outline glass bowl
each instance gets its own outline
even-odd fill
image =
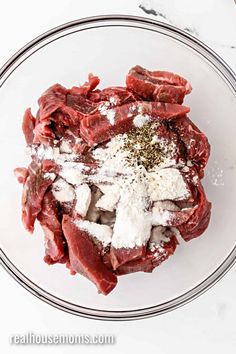
[[[0,144],[1,158],[0,197],[1,220],[0,224],[1,262],[4,268],[23,286],[37,297],[58,308],[74,314],[95,319],[117,320],[138,319],[167,312],[189,302],[208,289],[219,280],[234,263],[236,258],[235,237],[236,165],[236,118],[236,76],[219,56],[196,38],[172,26],[149,19],[127,16],[114,15],[81,19],[58,27],[40,36],[28,44],[12,57],[0,71],[0,98],[1,116],[0,127],[1,135]],[[212,150],[204,181],[206,193],[213,204],[212,217],[209,227],[203,236],[188,243],[181,242],[173,257],[166,261],[151,274],[138,273],[120,277],[118,287],[106,297],[98,294],[93,284],[81,276],[70,276],[64,265],[47,266],[42,260],[44,255],[42,231],[37,225],[34,236],[27,234],[21,223],[21,187],[16,181],[12,172],[15,167],[27,165],[28,161],[25,154],[25,144],[21,128],[22,115],[26,107],[31,106],[35,114],[37,98],[47,87],[57,82],[68,87],[84,82],[89,72],[99,75],[103,86],[122,85],[128,69],[137,63],[150,69],[159,69],[173,71],[187,78],[193,86],[193,91],[184,102],[191,107],[190,117],[209,138]]]

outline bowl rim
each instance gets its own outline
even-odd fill
[[[51,294],[44,290],[29,279],[13,264],[4,252],[2,248],[0,250],[0,263],[7,272],[22,286],[38,298],[51,305],[59,309],[69,313],[92,319],[101,320],[110,320],[114,321],[123,320],[136,320],[150,317],[168,312],[184,305],[195,299],[216,284],[230,269],[236,263],[236,244],[231,252],[221,264],[205,279],[190,290],[175,298],[155,306],[132,310],[116,311],[93,309],[77,305],[61,299]],[[186,44],[203,56],[212,64],[223,77],[236,95],[236,75],[234,72],[223,59],[204,43],[190,34],[174,26],[150,18],[135,16],[114,14],[88,17],[68,22],[54,28],[40,35],[28,43],[13,55],[3,66],[0,70],[0,89],[11,74],[24,61],[31,55],[42,47],[42,45],[37,49],[36,47],[52,37],[70,29],[85,25],[90,25],[87,29],[91,29],[95,23],[103,24],[109,21],[114,23],[112,26],[118,26],[119,22],[135,24],[140,28],[147,29],[151,26],[152,30],[156,32],[161,30],[168,31],[172,37]],[[77,28],[76,32],[81,31]],[[62,36],[58,36],[55,40]],[[30,55],[31,50],[34,50]]]

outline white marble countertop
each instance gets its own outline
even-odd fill
[[[73,316],[62,312],[40,301],[21,287],[4,271],[0,269],[1,291],[0,299],[1,321],[1,328],[0,345],[2,353],[24,353],[31,350],[37,353],[42,353],[42,347],[15,347],[8,345],[9,336],[14,333],[24,333],[29,331],[44,333],[88,333],[92,334],[113,333],[116,337],[116,344],[112,346],[97,346],[44,347],[43,352],[58,353],[78,352],[89,353],[127,353],[133,350],[138,353],[145,351],[163,354],[192,352],[192,354],[210,351],[216,353],[234,353],[236,346],[236,333],[234,317],[236,313],[236,288],[235,284],[236,268],[235,266],[221,281],[205,294],[184,307],[162,316],[134,322],[123,322],[117,323],[94,321]],[[134,0],[121,0],[117,1],[105,0],[55,0],[45,1],[9,0],[1,4],[0,39],[0,66],[22,46],[36,36],[53,27],[68,21],[87,16],[116,13],[136,15],[150,17],[175,25],[191,33],[206,43],[219,54],[236,72],[236,6],[233,0],[152,0],[148,1]]]

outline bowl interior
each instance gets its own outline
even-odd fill
[[[1,109],[0,132],[1,169],[0,184],[1,195],[0,202],[1,217],[0,228],[0,242],[2,250],[19,271],[40,288],[54,296],[72,304],[76,307],[82,306],[91,309],[110,311],[131,311],[159,305],[170,301],[184,294],[197,286],[214,272],[224,261],[235,246],[235,226],[234,222],[236,186],[235,182],[236,172],[236,141],[235,137],[236,127],[236,104],[235,93],[218,69],[200,53],[169,32],[155,26],[155,30],[141,25],[131,26],[124,21],[114,23],[97,23],[95,28],[78,26],[72,30],[62,33],[45,45],[39,44],[35,47],[36,51],[17,67],[3,84],[0,90],[0,105]],[[101,87],[112,85],[124,85],[125,76],[129,68],[135,64],[139,64],[150,69],[159,69],[177,72],[187,78],[193,86],[193,92],[185,99],[185,104],[191,107],[190,117],[208,137],[211,145],[211,155],[204,180],[204,184],[207,195],[213,205],[211,222],[209,227],[202,237],[187,243],[182,242],[177,249],[175,255],[164,263],[151,274],[139,273],[121,277],[115,290],[107,297],[97,294],[95,286],[81,276],[70,276],[64,265],[47,266],[42,259],[44,254],[42,230],[37,225],[34,236],[27,234],[21,223],[21,186],[17,184],[12,171],[16,166],[26,166],[29,161],[25,154],[25,144],[21,130],[21,122],[24,109],[30,106],[35,114],[37,107],[37,99],[47,87],[57,82],[68,87],[83,83],[90,72],[98,75],[101,79]]]

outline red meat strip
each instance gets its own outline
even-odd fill
[[[28,171],[28,169],[23,167],[18,167],[20,168],[15,168],[14,170],[14,174],[16,177],[19,183],[24,184],[29,174]]]
[[[58,208],[57,203],[51,191],[48,191],[45,195],[43,199],[41,211],[37,217],[41,225],[44,232],[45,258],[46,263],[49,263],[49,259],[54,262],[57,262],[64,257],[65,253],[64,252],[64,246],[65,242],[63,238],[62,229],[61,224],[58,217]]]
[[[23,117],[22,128],[25,138],[27,145],[32,144],[34,137],[34,131],[36,120],[33,116],[29,107],[25,112]]]
[[[72,120],[74,124],[78,118],[81,119],[86,115],[91,114],[96,111],[97,107],[97,104],[76,93],[67,94],[66,101],[66,105],[68,106],[63,108],[65,113],[69,113],[70,117],[72,117],[75,115],[74,119]],[[73,111],[69,112],[68,107],[70,107],[76,112],[76,116]]]
[[[116,274],[118,275],[122,275],[140,271],[147,272],[152,272],[154,268],[161,264],[164,261],[170,256],[173,254],[178,244],[177,238],[173,235],[172,235],[169,242],[164,243],[162,247],[164,250],[164,252],[157,248],[153,250],[148,249],[146,254],[145,257],[139,258],[141,259],[134,260],[122,265],[116,270]]]
[[[86,97],[91,90],[96,87],[99,81],[97,77],[91,76],[93,77],[89,77],[89,82],[79,87],[74,87],[70,90],[65,89],[62,85],[56,84],[50,87],[38,100],[39,106],[39,110],[37,116],[37,123],[34,129],[34,143],[44,142],[49,142],[56,137],[59,138],[63,135],[67,128],[72,125],[78,125],[80,120],[86,115],[95,112],[97,107],[97,104],[87,99]]]
[[[113,290],[117,283],[117,277],[107,268],[103,262],[99,251],[89,234],[84,231],[80,230],[74,223],[72,218],[66,215],[63,216],[62,226],[65,237],[68,245],[70,265],[73,270],[85,276],[93,282],[97,287],[98,291],[106,295]]]
[[[101,100],[100,98],[100,94],[101,90],[99,89],[97,89],[93,91],[88,94],[88,98],[90,101],[95,103],[100,101]]]
[[[29,166],[28,171],[29,175],[27,178],[23,188],[22,201],[22,220],[25,227],[28,231],[32,233],[34,229],[34,223],[37,216],[42,208],[42,201],[46,191],[51,184],[53,183],[53,179],[48,176],[42,170],[41,164],[33,160]]]
[[[65,105],[66,99],[67,89],[62,86],[59,84],[55,84],[45,91],[38,101],[39,107],[39,113],[40,121],[42,121],[49,118],[57,109],[63,107],[61,106]]]
[[[86,82],[82,85],[78,87],[74,86],[68,91],[72,94],[79,95],[86,97],[97,87],[100,81],[99,77],[98,76],[94,76],[91,72],[88,76],[88,81]]]
[[[172,211],[167,209],[156,207],[154,207],[154,213],[156,209],[160,214],[167,212],[168,212],[169,216],[169,219],[163,223],[158,223],[155,225],[169,226],[176,227],[182,224],[185,224],[193,214],[195,211],[197,207],[198,206],[194,206],[192,207],[188,207],[178,211]],[[156,224],[154,223],[153,223],[154,225]]]
[[[150,71],[138,65],[132,68],[131,68],[126,78],[126,82],[127,88],[135,92],[143,98],[149,100],[173,103],[182,103],[185,95],[191,92],[192,89],[191,86],[186,79],[176,74],[170,72],[164,71]]]
[[[54,173],[58,174],[60,170],[60,168],[56,163],[54,160],[46,159],[45,158],[42,162],[42,171],[46,173],[48,172],[53,173]]]
[[[51,122],[48,120],[49,121],[45,121],[38,123],[35,127],[34,132],[34,136],[33,143],[37,144],[38,143],[42,143],[46,144],[55,138],[55,135],[50,126],[49,126]]]
[[[172,129],[179,135],[180,139],[184,144],[186,148],[187,159],[192,161],[196,166],[200,177],[203,178],[203,170],[207,163],[210,153],[210,146],[207,138],[204,133],[202,133],[188,117],[183,116],[173,120],[170,124]]]
[[[185,241],[188,241],[199,236],[205,231],[208,226],[210,220],[211,210],[211,204],[207,199],[204,190],[202,186],[199,181],[199,183],[197,187],[197,207],[196,207],[194,212],[188,220],[187,222],[182,224],[178,226],[177,227],[181,235]]]
[[[130,91],[123,87],[115,86],[116,87],[111,87],[103,89],[100,93],[100,101],[106,101],[111,102],[111,106],[119,106],[124,104],[133,102],[138,101],[140,101],[140,97],[135,93],[131,91]]]
[[[156,102],[147,102],[139,101],[134,103],[125,104],[119,107],[114,108],[115,114],[115,124],[113,125],[110,123],[106,115],[98,113],[85,117],[81,122],[80,131],[81,137],[91,146],[108,140],[117,134],[124,133],[128,131],[133,125],[133,120],[136,115],[139,114],[140,109],[142,110],[142,114],[146,114],[150,116],[152,120],[166,120],[178,117],[189,112],[189,108],[181,105],[175,104]]]
[[[147,245],[133,248],[121,248],[117,249],[113,247],[111,247],[110,252],[110,258],[113,269],[116,270],[119,266],[124,264],[130,261],[138,259],[144,257],[146,253],[146,246]]]

